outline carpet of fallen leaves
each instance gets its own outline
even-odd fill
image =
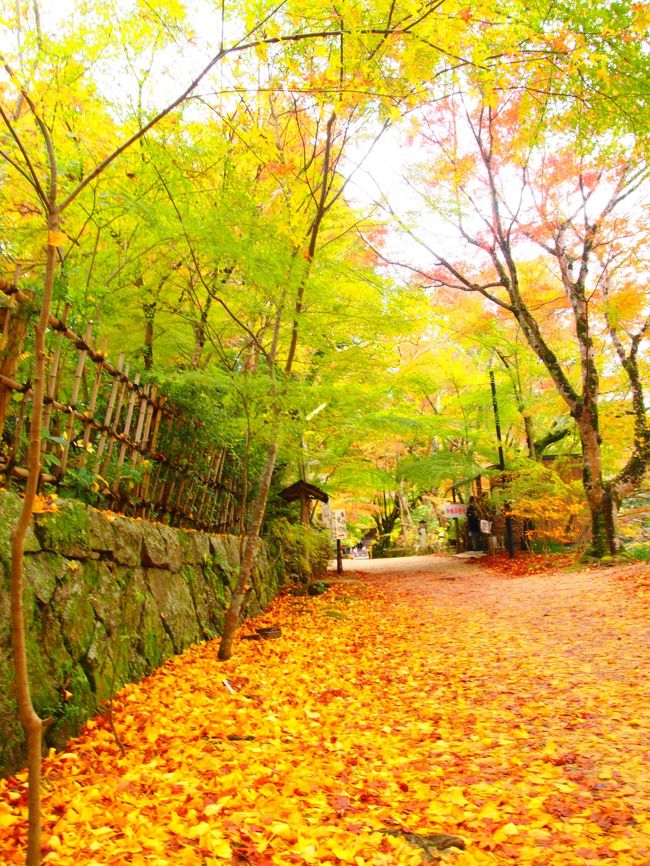
[[[439,858],[457,866],[565,866],[584,863],[641,866],[650,863],[650,708],[647,671],[650,667],[649,598],[627,589],[611,570],[525,577],[515,581],[443,558],[431,573],[373,575],[335,587],[319,598],[283,597],[242,632],[277,624],[283,631],[279,640],[239,640],[229,663],[218,663],[215,642],[194,647],[139,684],[125,687],[114,699],[113,716],[126,753],[119,750],[106,718],[93,719],[66,751],[49,756],[44,767],[44,862],[61,866],[197,866],[297,864],[420,864],[422,853],[405,836],[380,832],[387,829],[417,834],[448,833],[464,838],[467,850],[447,849]],[[8,865],[24,862],[25,777],[0,782],[0,849]]]
[[[517,551],[515,558],[510,558],[507,551],[501,551],[495,554],[481,557],[481,567],[514,577],[551,572],[561,569],[574,564],[578,557],[578,552],[537,554]]]

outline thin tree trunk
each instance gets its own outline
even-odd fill
[[[219,660],[228,660],[232,654],[232,646],[244,602],[247,596],[255,556],[259,546],[259,537],[266,510],[268,496],[280,441],[279,419],[281,414],[280,395],[274,394],[275,436],[269,447],[257,497],[255,503],[253,519],[244,551],[239,577],[226,614],[218,654]],[[289,347],[284,372],[287,377],[291,374],[297,349],[301,316],[307,283],[316,253],[317,243],[323,220],[328,210],[327,199],[333,176],[330,171],[332,139],[336,116],[333,112],[327,123],[320,193],[313,220],[307,233],[309,242],[305,257],[306,267],[298,285]],[[272,348],[267,356],[270,378],[274,378],[282,310],[277,309]]]
[[[404,481],[401,481],[396,496],[399,506],[400,519],[402,528],[402,541],[404,545],[410,544],[413,540],[415,533],[415,529],[409,506],[407,494]]]
[[[150,371],[153,367],[154,361],[154,327],[157,304],[155,299],[150,298],[143,301],[142,306],[144,321],[143,360],[145,369]],[[136,285],[142,285],[142,281],[140,277],[140,284],[136,280]]]
[[[268,495],[276,462],[281,433],[279,421],[281,412],[279,397],[275,390],[275,361],[277,354],[282,316],[282,306],[276,312],[272,344],[268,357],[268,371],[273,389],[274,409],[274,437],[269,446],[254,507],[252,522],[246,540],[239,574],[224,621],[224,626],[218,653],[219,660],[228,660],[232,654],[232,646],[239,623],[243,605],[249,591],[249,586],[255,557],[258,551],[260,534],[266,510]]]
[[[36,331],[34,373],[30,424],[29,469],[21,513],[12,535],[11,586],[11,622],[17,698],[20,719],[27,739],[28,773],[28,837],[26,855],[26,866],[37,866],[40,862],[41,832],[41,770],[43,722],[36,712],[32,702],[27,659],[24,609],[23,605],[24,585],[24,542],[31,520],[40,477],[42,413],[45,389],[45,336],[49,318],[54,280],[56,249],[53,236],[58,231],[58,213],[49,214],[48,225],[49,232],[43,297]]]
[[[225,617],[223,633],[221,639],[218,654],[219,660],[228,660],[232,654],[232,645],[239,623],[242,607],[249,591],[249,582],[256,554],[259,547],[260,533],[265,513],[268,496],[279,445],[279,433],[269,447],[260,483],[260,488],[255,503],[255,508],[252,522],[244,550],[239,576]]]

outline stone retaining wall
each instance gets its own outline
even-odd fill
[[[25,611],[34,706],[41,717],[53,719],[45,735],[45,745],[59,747],[125,683],[138,680],[191,644],[220,634],[224,615],[239,566],[239,539],[231,536],[210,536],[101,512],[74,501],[59,501],[57,511],[36,515],[27,539],[25,563]],[[11,651],[9,578],[11,530],[20,509],[19,497],[0,490],[0,774],[9,774],[24,764],[23,737],[17,714]],[[254,571],[254,588],[246,613],[252,615],[267,606],[284,579],[282,559],[273,560],[263,544]]]

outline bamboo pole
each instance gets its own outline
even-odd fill
[[[80,465],[84,465],[90,446],[90,436],[93,428],[94,416],[104,371],[104,363],[103,359],[106,352],[106,338],[104,338],[102,345],[101,356],[100,360],[95,361],[97,366],[95,378],[87,410],[84,414],[88,420],[84,425],[84,433],[82,443],[83,452],[81,456]]]
[[[77,366],[74,374],[69,404],[71,411],[68,415],[68,419],[64,436],[66,443],[62,448],[61,460],[56,474],[60,481],[63,479],[66,469],[71,446],[73,439],[75,415],[82,376],[88,353],[86,348],[83,347],[79,349]],[[92,327],[90,324],[87,328],[83,345],[87,346],[89,340],[92,332]]]
[[[52,417],[53,403],[57,399],[58,381],[60,370],[62,349],[64,344],[66,321],[70,306],[66,304],[61,318],[56,320],[63,326],[57,329],[59,337],[52,364],[50,368],[47,384],[47,388],[44,400],[44,408],[42,426],[41,459],[42,461],[49,449],[48,438],[50,431],[50,426]]]
[[[120,385],[120,378],[115,378],[113,383],[109,400],[104,419],[104,429],[100,437],[97,452],[98,460],[101,459],[106,444],[115,406]],[[120,376],[125,355],[121,354],[118,360],[117,371]]]

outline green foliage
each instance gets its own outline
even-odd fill
[[[437,491],[440,486],[444,482],[458,483],[484,473],[485,469],[476,461],[475,456],[453,451],[442,451],[422,456],[410,456],[401,461],[397,471],[398,477],[427,490]]]
[[[98,505],[101,501],[101,493],[107,489],[106,482],[91,465],[87,464],[79,467],[67,467],[63,484],[59,491],[59,495],[65,498],[69,497],[83,501],[91,505]]]
[[[490,6],[481,10],[483,29],[472,15],[450,15],[431,6],[416,22],[410,2],[344,3],[334,10],[292,1],[269,13],[262,3],[238,3],[224,10],[226,26],[210,3],[196,5],[210,26],[196,39],[194,7],[166,0],[151,15],[135,0],[115,4],[74,4],[74,16],[52,7],[38,22],[29,3],[7,12],[6,62],[17,71],[2,93],[3,105],[38,172],[43,158],[32,115],[17,93],[23,83],[50,132],[60,171],[60,198],[178,92],[178,70],[198,70],[225,34],[235,40],[248,25],[253,43],[261,33],[277,36],[301,28],[322,33],[346,23],[345,62],[340,62],[337,38],[295,39],[228,54],[196,99],[180,105],[116,161],[66,209],[55,296],[72,304],[68,322],[80,333],[92,316],[98,341],[107,338],[111,359],[122,353],[197,423],[186,446],[218,445],[239,456],[244,486],[252,492],[269,442],[278,434],[281,460],[288,465],[308,464],[310,477],[328,477],[342,491],[354,489],[368,499],[403,478],[424,491],[472,477],[496,461],[487,371],[492,362],[499,368],[500,409],[507,444],[513,452],[525,450],[524,427],[535,420],[543,427],[557,414],[553,399],[539,390],[540,368],[522,348],[522,334],[497,315],[487,317],[484,297],[450,305],[445,294],[437,304],[420,284],[405,290],[377,256],[387,233],[376,206],[355,205],[346,178],[385,120],[394,125],[398,142],[404,142],[403,114],[418,117],[447,93],[478,92],[509,121],[506,136],[510,177],[533,129],[612,153],[633,135],[647,140],[646,14],[635,4],[520,4],[495,28]],[[0,199],[0,274],[39,291],[44,227],[41,208],[18,140],[5,128]],[[458,198],[443,202],[451,184],[466,182],[464,159],[438,177],[433,163],[423,170],[439,212],[455,217]],[[102,483],[89,463],[68,478],[70,492],[93,502]],[[574,352],[563,334],[556,355],[575,375]],[[522,286],[537,291],[540,273],[529,262],[522,270]],[[284,371],[295,322],[300,338],[290,377]],[[385,22],[407,22],[412,39],[392,38]],[[337,116],[326,148],[324,135],[335,103]],[[463,73],[450,58],[471,57]],[[308,251],[311,229],[318,224],[317,243]],[[551,299],[541,298],[539,309],[551,311]],[[541,122],[520,123],[527,111]],[[57,469],[55,449],[45,469]],[[498,93],[514,94],[503,106]],[[325,210],[316,214],[322,191]]]
[[[157,385],[173,406],[181,410],[187,418],[199,423],[198,434],[200,438],[218,445],[227,444],[229,418],[224,408],[229,386],[228,375],[217,367],[204,370],[167,369],[163,368],[150,371],[145,375],[146,381]]]
[[[634,560],[646,562],[650,561],[650,544],[644,543],[634,542],[627,545],[624,551],[624,555]]]

